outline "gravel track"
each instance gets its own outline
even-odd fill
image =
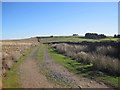
[[[38,49],[36,49],[38,48],[34,49],[32,53],[28,56],[20,66],[19,68],[20,78],[21,76],[20,80],[20,84],[22,87],[23,88],[52,88],[53,86],[47,79],[44,75],[39,72],[39,66],[38,68],[37,64],[35,60],[35,56],[37,53]]]

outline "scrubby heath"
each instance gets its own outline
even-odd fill
[[[117,47],[113,47],[108,45],[109,46],[99,46],[93,45],[95,46],[83,45],[71,45],[63,43],[64,44],[54,44],[50,46],[52,46],[60,53],[72,58],[78,61],[78,62],[82,62],[84,64],[88,64],[92,63],[95,68],[99,70],[107,72],[112,74],[119,75],[120,75],[120,72],[118,70],[118,64],[120,63],[119,58],[120,58],[119,53],[120,55],[119,49]]]
[[[0,52],[2,54],[0,58],[0,59],[2,62],[2,68],[3,74],[2,75],[5,76],[4,73],[7,71],[5,70],[10,70],[10,69],[13,65],[14,63],[18,61],[21,56],[24,56],[24,53],[29,49],[32,47],[36,46],[38,43],[36,38],[31,38],[27,39],[15,40],[2,40],[1,42],[2,50]]]
[[[52,44],[49,46],[47,46],[50,54],[51,54],[55,61],[59,62],[61,64],[67,68],[71,71],[81,76],[97,80],[99,81],[97,82],[101,81],[105,82],[105,83],[114,87],[120,87],[118,86],[119,78],[120,78],[119,75],[120,74],[119,71],[115,71],[117,70],[116,69],[118,70],[118,63],[120,61],[116,61],[119,59],[112,58],[108,56],[104,57],[102,53],[99,57],[96,52],[96,55],[92,53],[90,55],[90,51],[89,53],[86,53],[84,50],[88,47],[84,46],[71,45],[65,44]],[[116,60],[114,64],[112,61]],[[78,56],[77,54],[78,52]],[[108,70],[105,70],[106,69]],[[112,71],[114,72],[111,72]]]

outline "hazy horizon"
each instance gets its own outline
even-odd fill
[[[78,34],[84,36],[85,33],[94,33],[103,34],[107,35],[112,36],[115,34],[118,34],[118,3],[116,2],[3,2],[2,7],[2,26],[3,30],[2,37],[3,40],[10,39],[19,39],[32,37],[39,36],[52,36],[50,35],[57,36],[69,36],[73,34]]]

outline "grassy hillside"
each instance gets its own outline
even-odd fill
[[[86,39],[82,37],[84,36],[56,36],[54,37],[42,37],[39,39],[43,42],[60,42],[64,41],[75,42],[88,41],[92,41],[92,42],[96,41],[100,42],[98,41],[104,41],[108,40],[112,41],[110,40],[115,41],[119,40],[117,39],[119,38],[106,37],[108,38],[98,39]]]

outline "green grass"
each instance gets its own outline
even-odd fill
[[[44,53],[42,45],[43,46],[41,43],[38,47],[38,51],[36,57],[35,57],[37,61],[37,63],[39,67],[41,73],[45,75],[49,74],[50,71],[48,70],[43,66],[45,62],[43,59]]]
[[[119,38],[114,38],[110,37],[110,38],[98,39],[101,41],[107,41],[108,40],[113,41],[117,41],[118,39]]]
[[[116,77],[105,75],[106,76],[101,76],[100,79],[102,79],[102,80],[107,82],[108,83],[113,86],[118,87],[120,88],[119,84],[117,83],[120,83],[119,79],[120,81],[120,77]]]
[[[44,53],[42,48],[42,44],[41,43],[38,47],[38,51],[36,57],[36,61],[37,59],[40,64],[45,63],[43,61],[43,57]]]
[[[46,47],[47,47],[49,52],[53,59],[54,60],[59,63],[65,67],[70,71],[75,73],[80,76],[90,78],[98,79],[114,87],[118,87],[118,79],[120,79],[120,77],[112,76],[105,73],[102,73],[102,75],[97,73],[99,72],[97,70],[93,68],[93,64],[83,65],[82,63],[78,63],[76,60],[72,60],[72,59],[65,56],[61,54],[59,54],[54,50],[56,49],[49,47],[51,46],[46,45]]]
[[[34,48],[33,48],[29,49],[29,50],[25,52],[24,56],[23,56],[19,59],[17,63],[14,64],[10,70],[6,71],[5,75],[6,73],[6,77],[4,77],[2,81],[3,83],[3,88],[20,88],[21,87],[19,83],[19,78],[20,76],[18,72],[18,68],[20,64],[24,61],[27,56],[31,53]]]
[[[98,39],[88,39],[80,38],[83,36],[57,36],[59,37],[46,38],[41,38],[41,41],[44,42],[63,42],[67,41],[72,42],[76,42],[89,41],[93,41],[91,42],[99,41],[97,42],[102,41],[108,41],[106,40],[113,41],[118,41],[118,38],[106,37],[108,38]]]

